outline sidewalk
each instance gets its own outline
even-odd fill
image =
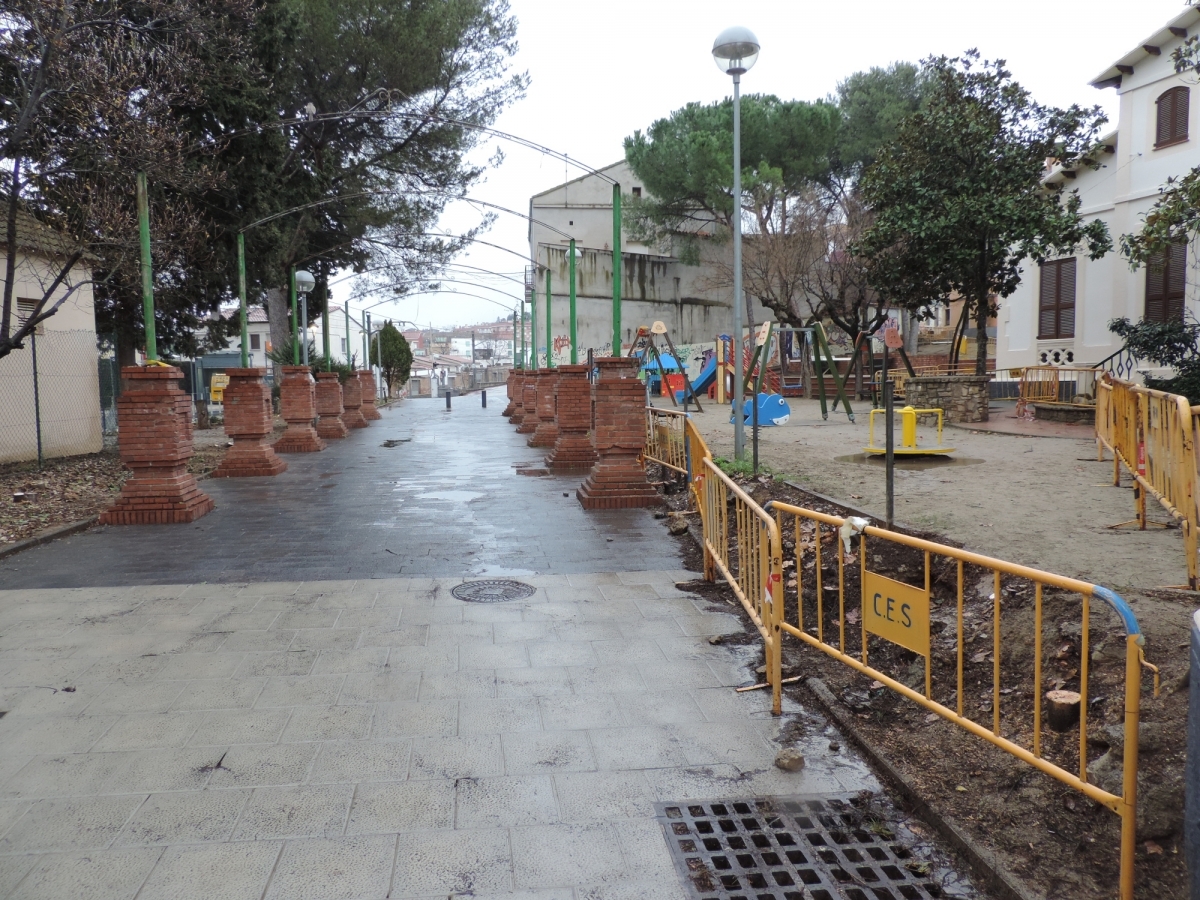
[[[829,752],[819,727],[800,746],[810,764],[795,775],[774,769],[775,739],[801,711],[791,705],[781,720],[769,716],[769,692],[734,693],[754,652],[709,645],[708,636],[742,630],[738,618],[675,589],[691,572],[662,571],[530,577],[536,593],[526,601],[467,604],[449,594],[460,579],[417,579],[0,592],[0,697],[8,713],[1,722],[0,896],[133,898],[370,898],[521,897],[667,900],[684,896],[654,813],[653,802],[855,791],[879,786],[850,756]]]

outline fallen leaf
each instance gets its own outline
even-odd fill
[[[875,680],[870,683],[869,688],[873,690],[883,688],[884,684],[877,680]]]
[[[852,494],[850,495],[851,499],[862,499],[862,495]]]
[[[1153,841],[1146,841],[1144,847],[1147,855],[1159,855],[1163,853],[1163,848],[1157,843]]]
[[[957,785],[955,789],[958,792],[964,792],[962,793],[968,792],[968,788],[962,785]]]
[[[925,723],[932,723],[937,721],[939,717],[937,714],[933,714],[931,713],[925,717]]]
[[[858,610],[852,610],[847,612],[845,618],[849,624],[858,624],[860,620],[860,614]]]

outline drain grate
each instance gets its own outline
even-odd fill
[[[464,583],[452,589],[451,594],[461,600],[469,602],[479,602],[483,603],[502,602],[520,599],[533,595],[536,590],[533,586],[513,580],[503,579],[495,579],[469,582]]]
[[[916,858],[883,826],[871,827],[851,804],[842,798],[767,798],[655,804],[678,870],[689,886],[691,896],[703,900],[922,900],[944,896],[941,886],[928,878],[929,864]]]

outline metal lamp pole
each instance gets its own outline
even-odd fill
[[[249,368],[248,341],[248,322],[244,233],[238,232],[237,237],[238,289],[239,299],[239,311],[241,342],[241,368]]]
[[[735,363],[734,370],[734,455],[737,460],[744,459],[744,414],[742,314],[743,295],[742,280],[740,97],[740,76],[749,70],[755,63],[761,46],[754,34],[747,28],[736,26],[724,30],[714,41],[712,53],[718,67],[733,78],[733,323]],[[757,396],[751,402],[757,404]]]
[[[300,365],[299,331],[299,325],[296,284],[296,271],[293,265],[289,270],[289,295],[292,320],[293,354],[293,365]]]
[[[611,355],[617,357],[622,355],[621,331],[622,271],[622,230],[621,189],[619,183],[614,183],[612,188],[613,202],[613,276],[612,311],[613,341]]]
[[[576,243],[573,237],[569,244],[569,277],[570,281],[569,294],[569,303],[570,319],[569,334],[571,349],[570,354],[571,364],[575,365],[578,361],[577,348],[577,316],[576,307],[577,297],[576,274]]]
[[[329,315],[329,294],[327,276],[322,281],[323,310],[322,311],[322,334],[323,352],[325,359],[325,367],[327,372],[331,370],[330,328]]]
[[[139,228],[144,323],[147,361],[154,362],[158,360],[154,311],[153,285],[147,180],[145,172],[139,172],[136,177],[136,200]]]
[[[552,303],[551,280],[551,272],[549,267],[547,267],[546,274],[546,339],[547,343],[546,356],[546,369],[554,368],[552,354]]]

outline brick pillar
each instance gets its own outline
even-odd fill
[[[224,427],[226,435],[234,441],[216,470],[211,473],[213,477],[233,477],[274,476],[287,470],[287,463],[278,456],[267,441],[273,430],[271,391],[263,379],[266,368],[236,368],[225,370],[230,380],[224,392]]]
[[[556,404],[556,390],[559,379],[559,369],[544,369],[539,372],[536,380],[537,410],[538,423],[536,429],[527,442],[530,447],[554,447],[559,434]]]
[[[537,413],[537,387],[538,371],[532,371],[525,374],[522,390],[522,408],[523,412],[519,426],[516,430],[518,434],[532,434],[536,431],[539,421]]]
[[[510,369],[506,382],[506,395],[508,402],[502,413],[503,416],[510,417],[514,414],[516,407],[514,389],[517,373],[515,369]]]
[[[317,415],[316,406],[316,387],[309,366],[282,366],[283,378],[281,385],[281,413],[287,425],[284,435],[273,445],[276,452],[316,452],[326,448],[326,444],[317,434],[313,422]]]
[[[518,426],[522,424],[526,413],[524,406],[524,388],[528,373],[523,370],[519,370],[515,373],[513,385],[513,394],[511,406],[512,412],[507,414],[511,423]]]
[[[187,472],[187,462],[193,454],[192,401],[177,385],[183,374],[178,368],[166,366],[122,367],[124,389],[117,403],[119,427],[118,445],[122,461],[132,474],[125,483],[114,505],[100,516],[100,524],[111,525],[190,523],[212,511],[214,502],[199,489],[195,477]]]
[[[361,384],[361,412],[364,419],[368,421],[378,420],[383,417],[375,406],[376,394],[376,383],[372,372],[368,370],[361,370],[357,373]]]
[[[656,490],[648,482],[638,459],[645,442],[645,386],[637,378],[637,361],[621,356],[595,359],[601,376],[595,387],[595,444],[599,459],[589,476],[577,491],[577,497],[585,509],[631,508],[658,505],[661,501]]]
[[[338,373],[332,372],[317,373],[316,396],[316,409],[319,417],[316,428],[318,436],[323,439],[338,439],[345,438],[348,432],[342,417],[344,412],[343,401],[343,392]]]
[[[559,375],[556,388],[556,404],[559,435],[553,448],[546,458],[547,466],[555,472],[590,471],[598,457],[591,441],[592,418],[591,386],[587,377],[588,369],[587,365],[563,365],[558,368]]]
[[[368,424],[361,412],[362,400],[362,391],[361,382],[354,372],[342,386],[343,392],[343,405],[344,409],[343,422],[348,429],[359,428],[366,428]]]

